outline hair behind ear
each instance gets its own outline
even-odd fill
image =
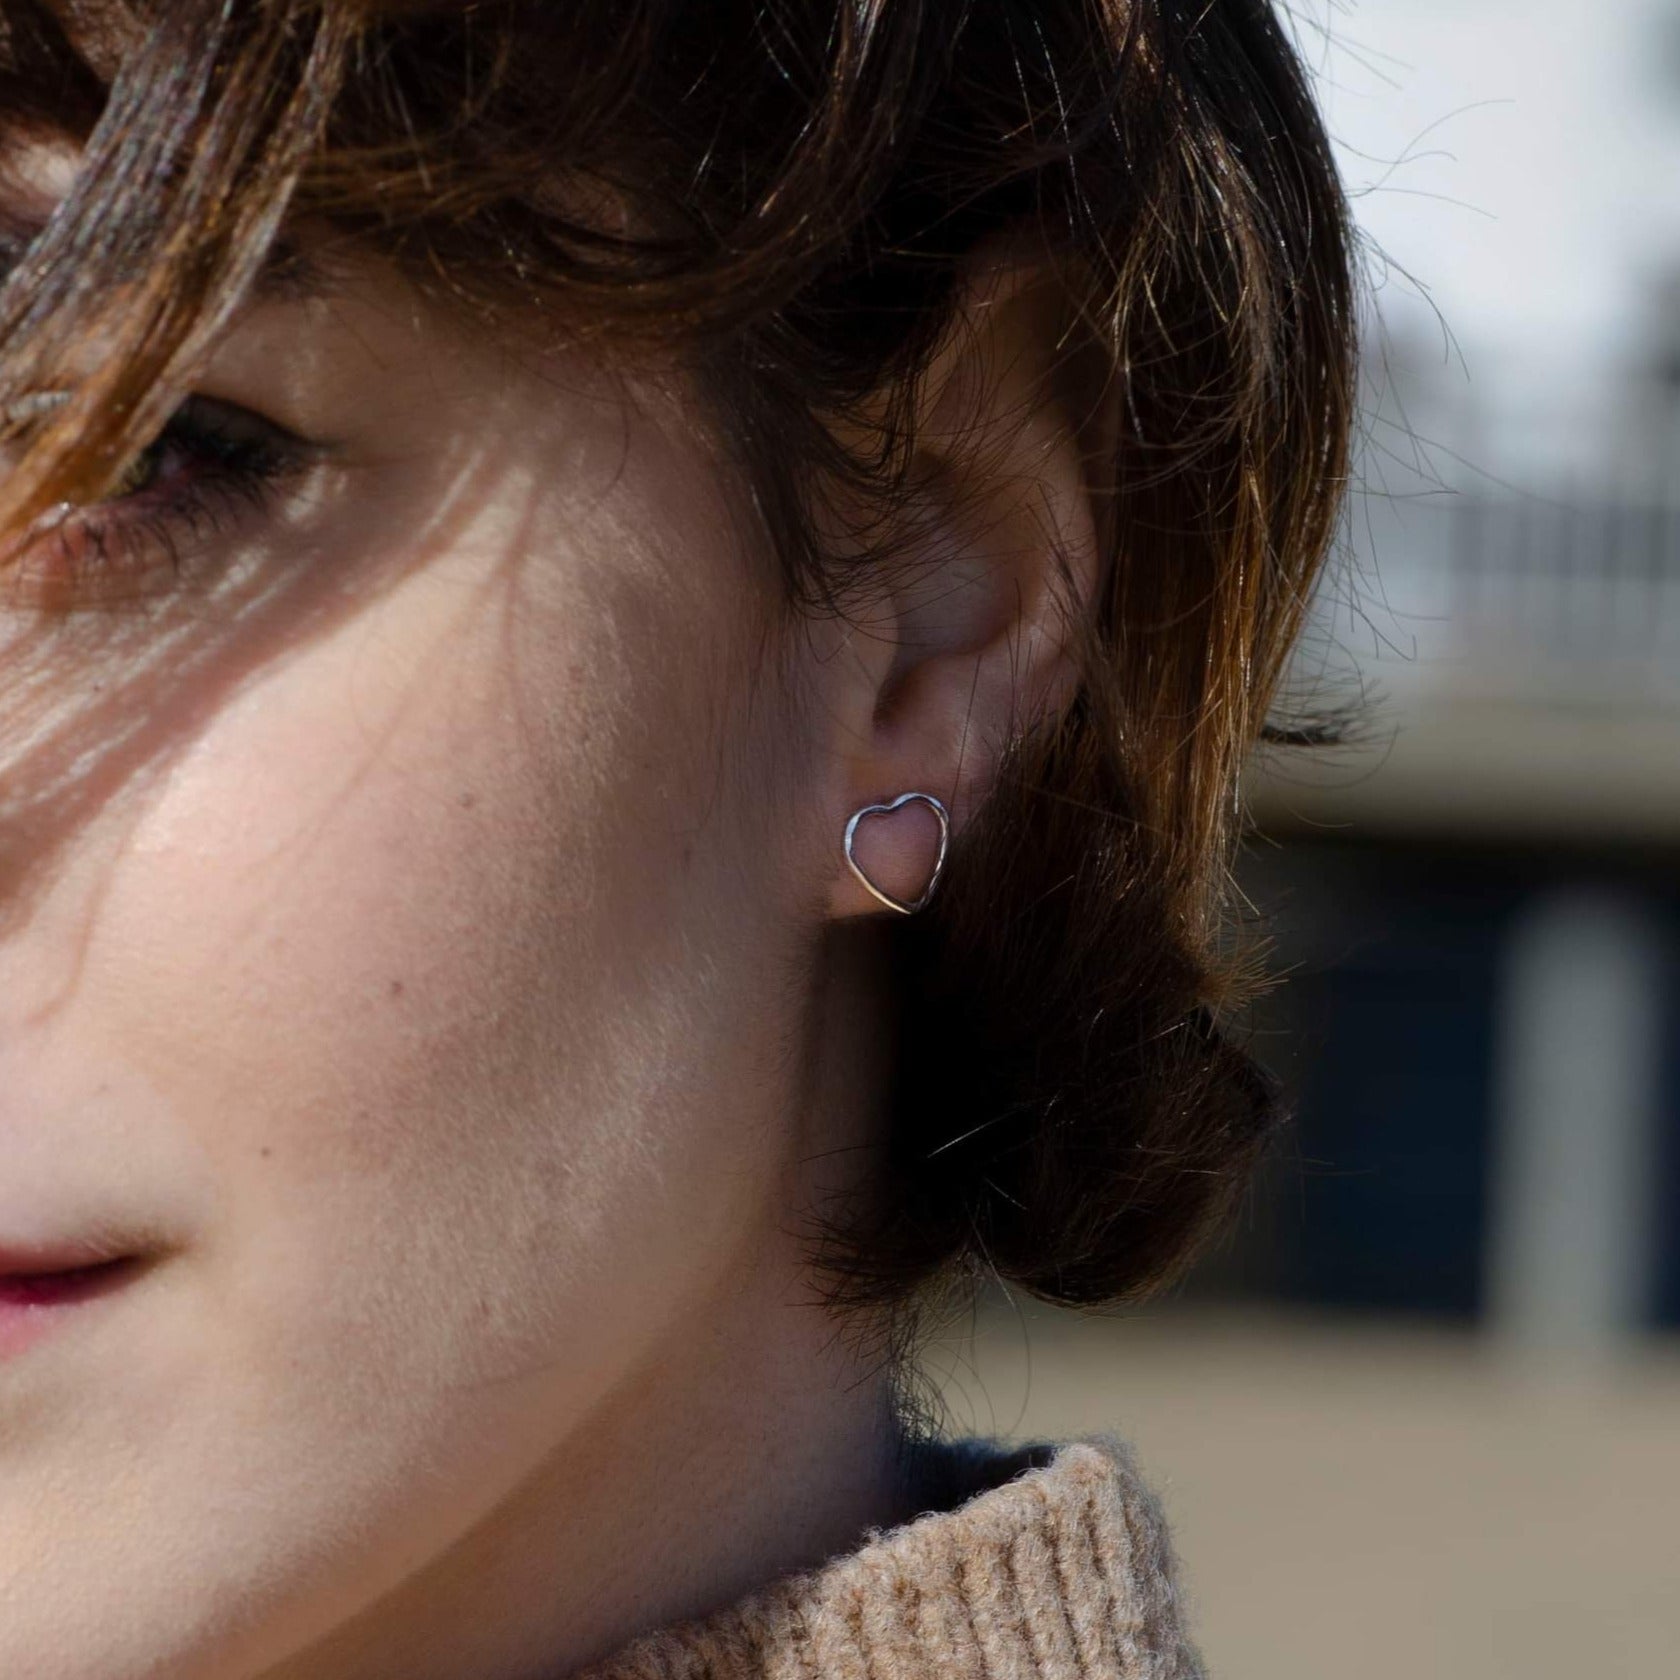
[[[1012,744],[991,797],[954,854],[942,895],[916,919],[890,928],[901,1028],[885,1176],[890,1193],[832,1232],[822,1259],[847,1304],[890,1303],[964,1255],[980,1270],[1057,1302],[1087,1304],[1142,1295],[1179,1271],[1240,1195],[1281,1114],[1273,1082],[1223,1034],[1208,1003],[1220,984],[1183,913],[1170,837],[1133,820],[1139,803],[1084,696],[1067,719]]]

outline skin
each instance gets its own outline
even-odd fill
[[[1089,583],[1092,524],[1071,432],[1031,398],[1050,356],[1028,295],[993,273],[934,371],[925,419],[934,454],[990,414],[1013,417],[969,498],[954,440],[915,568],[851,621],[792,619],[740,485],[678,378],[614,373],[577,351],[485,343],[365,263],[326,296],[260,304],[245,313],[194,387],[328,446],[262,510],[246,506],[96,600],[53,580],[66,551],[36,540],[0,612],[0,1243],[104,1236],[147,1266],[0,1367],[0,1672],[63,1680],[434,1680],[555,1675],[907,1517],[887,1372],[819,1299],[805,1246],[811,1217],[835,1191],[865,1192],[887,1071],[878,936],[889,915],[845,869],[838,840],[850,811],[912,787],[941,793],[960,830],[978,805],[1009,721],[1070,692],[1051,581],[1057,552]],[[932,820],[917,804],[865,826],[859,851],[889,890],[913,898],[932,864]]]

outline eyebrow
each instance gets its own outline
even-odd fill
[[[252,287],[251,298],[269,301],[294,301],[322,296],[335,289],[333,276],[325,264],[287,233],[283,232],[274,240]]]
[[[335,290],[334,280],[327,267],[284,232],[275,241],[249,291],[246,302],[294,302],[322,296]],[[44,218],[20,214],[14,209],[0,208],[0,285],[8,282],[16,271],[26,263],[30,251],[46,224]]]

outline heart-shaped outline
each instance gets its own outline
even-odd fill
[[[940,879],[946,859],[949,835],[949,812],[937,797],[919,790],[902,793],[890,802],[863,806],[852,814],[845,828],[843,846],[845,860],[855,876],[876,899],[890,908],[905,914],[912,914],[924,908],[930,901]],[[890,814],[911,800],[920,800],[931,807],[939,823],[940,835],[938,854],[928,884],[918,898],[908,903],[895,898],[878,887],[858,864],[853,852],[854,835],[860,822],[866,816]]]

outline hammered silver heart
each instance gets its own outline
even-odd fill
[[[949,837],[949,813],[937,796],[917,791],[905,792],[887,803],[867,805],[854,812],[847,823],[844,835],[844,856],[854,875],[877,900],[900,913],[912,914],[924,908],[932,898],[945,864]],[[928,884],[918,898],[908,902],[897,899],[880,888],[861,867],[854,855],[854,838],[861,820],[869,816],[890,814],[912,800],[922,801],[932,809],[939,823],[940,836],[937,856]]]

